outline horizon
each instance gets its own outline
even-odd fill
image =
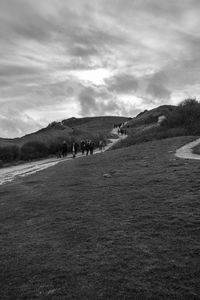
[[[200,57],[199,48],[200,44],[199,21],[200,2],[196,0],[159,1],[153,0],[128,0],[124,1],[116,0],[107,1],[103,0],[76,0],[72,3],[67,0],[45,0],[38,5],[29,0],[2,0],[0,4],[0,19],[1,23],[0,34],[1,39],[0,60],[0,138],[13,138],[23,136],[39,130],[54,121],[67,119],[73,115],[75,118],[105,116],[109,115],[133,117],[146,109],[150,110],[162,105],[175,105],[187,98],[199,98],[200,94],[199,76],[200,72]]]
[[[12,138],[13,137],[1,137],[0,135],[0,139],[12,139],[21,138],[27,135],[30,135],[36,133],[42,129],[46,128],[50,125],[55,122],[56,123],[62,123],[64,121],[72,119],[76,119],[93,118],[101,118],[105,117],[116,118],[116,117],[123,118],[135,118],[143,112],[150,111],[157,108],[164,106],[170,106],[167,104],[163,104],[163,105],[153,108],[150,110],[146,109],[142,110],[133,117],[129,116],[119,115],[108,115],[90,116],[79,117],[71,116],[70,117],[63,119],[59,119],[50,121],[47,125],[36,130],[32,131],[28,133],[26,133],[20,136],[16,136]]]

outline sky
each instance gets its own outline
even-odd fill
[[[72,117],[77,117],[107,115],[119,115],[133,117],[142,111],[166,104],[176,104],[189,97],[200,97],[200,0],[72,0],[44,0],[40,1],[26,0],[0,0],[0,137],[12,138],[38,130],[52,122]]]

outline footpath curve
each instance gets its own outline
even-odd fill
[[[186,159],[191,159],[200,160],[200,155],[196,154],[195,155],[192,151],[193,148],[199,144],[200,144],[200,138],[198,138],[198,139],[185,145],[182,147],[176,150],[175,156],[179,158]]]
[[[6,167],[1,169],[0,170],[0,185],[13,181],[15,178],[20,177],[24,177],[35,173],[53,166],[64,161],[71,160],[73,159],[71,155],[66,158],[60,158],[62,159],[56,158],[44,159],[42,160],[25,163],[15,166]],[[118,135],[117,128],[114,128],[110,133],[119,137],[115,138],[109,139],[109,143],[108,143],[103,151],[104,152],[111,148],[114,144],[118,143],[121,140],[127,137],[126,135]],[[94,152],[94,154],[98,154],[101,153],[100,149],[99,151],[97,148]],[[82,158],[82,154],[78,154],[75,159]]]

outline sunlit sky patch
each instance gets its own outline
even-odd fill
[[[44,0],[40,2],[29,0],[0,0],[0,38],[1,42],[0,55],[0,137],[16,137],[35,131],[55,120],[59,120],[74,116],[76,117],[106,115],[119,115],[134,116],[141,111],[165,104],[176,104],[188,97],[200,97],[200,18],[200,0],[194,0],[100,0]]]

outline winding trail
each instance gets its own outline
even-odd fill
[[[71,155],[66,158],[51,158],[27,163],[19,164],[21,165],[7,167],[0,169],[0,185],[13,181],[15,178],[20,177],[24,177],[35,173],[45,169],[53,166],[64,161],[71,160],[73,159]],[[127,137],[126,135],[119,135],[117,134],[117,130],[115,127],[111,132],[111,134],[114,134],[118,136],[118,138],[109,139],[110,142],[108,144],[102,152],[108,151],[107,150],[109,149],[115,144],[119,142],[121,140]],[[97,149],[94,152],[94,154],[98,154],[101,153],[101,151]],[[83,158],[82,154],[79,153],[76,157],[76,159],[81,157]]]
[[[182,147],[176,150],[175,156],[179,158],[186,159],[191,159],[200,160],[200,155],[196,154],[195,155],[192,151],[193,148],[199,144],[200,144],[200,138],[198,138],[198,139],[185,145]]]
[[[15,178],[20,177],[24,177],[46,169],[64,161],[73,160],[72,155],[71,155],[66,158],[51,158],[27,163],[19,164],[21,165],[7,167],[0,169],[0,185],[13,181]],[[176,150],[175,156],[179,158],[185,159],[189,159],[200,160],[200,155],[192,153],[192,149],[199,144],[200,144],[200,138],[198,138],[198,139],[185,145],[180,148]],[[114,144],[118,143],[121,140],[127,138],[127,135],[118,135],[117,130],[117,128],[115,128],[110,132],[118,137],[119,138],[115,138],[109,139],[109,142],[105,148],[102,152],[104,152],[111,148]],[[101,152],[100,150],[96,149],[93,154],[100,154]],[[78,158],[82,158],[85,156],[83,156],[79,153],[76,157],[76,159]]]

